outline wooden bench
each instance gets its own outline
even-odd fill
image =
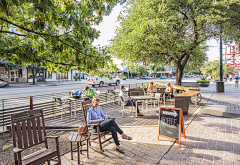
[[[49,165],[50,165],[50,160],[57,161],[57,163],[55,164],[61,165],[60,153],[58,140],[59,136],[46,136],[44,120],[43,114],[43,110],[42,109],[40,110],[34,110],[26,111],[15,114],[11,114],[11,121],[12,133],[13,145],[14,159],[15,165],[26,165],[24,164],[30,165],[41,164],[47,161]],[[43,143],[45,144],[45,148],[37,151],[29,155],[22,157],[22,152],[25,150],[37,145],[41,144]],[[48,149],[48,145],[47,140],[49,138],[55,138],[56,148],[57,149]],[[51,158],[57,157],[57,160]]]
[[[195,106],[197,106],[198,100],[198,94],[200,94],[200,89],[193,88],[177,85],[172,85],[171,83],[171,87],[175,89],[181,90],[182,91],[186,91],[178,95],[176,95],[174,96],[175,100],[175,108],[182,108],[183,114],[186,115],[188,114],[189,105],[191,97],[197,96],[196,97]],[[164,86],[167,86],[167,83],[157,82],[153,82],[156,84]]]

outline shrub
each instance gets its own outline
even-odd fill
[[[126,80],[127,79],[125,75],[122,77],[122,80]]]
[[[198,80],[195,82],[200,83],[210,83],[210,81],[208,80]]]

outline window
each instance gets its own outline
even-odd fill
[[[32,79],[33,78],[32,69],[28,69],[28,79]]]
[[[8,67],[0,67],[0,77],[3,78],[9,78],[8,75]]]
[[[67,74],[61,73],[57,73],[57,79],[68,79],[68,72]]]
[[[46,71],[46,78],[52,78],[52,72],[48,71]]]

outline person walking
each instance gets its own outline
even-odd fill
[[[234,76],[230,75],[229,77],[231,82],[232,81],[232,77]]]
[[[236,75],[235,78],[235,87],[238,87],[239,78],[237,73]]]

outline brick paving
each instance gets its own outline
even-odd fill
[[[118,125],[123,126],[128,126],[153,125],[157,125],[158,123],[159,109],[156,104],[155,108],[155,110],[153,105],[152,104],[152,108],[150,108],[151,106],[149,104],[149,110],[151,109],[151,114],[150,111],[144,111],[143,112],[142,106],[139,106],[140,111],[145,115],[143,116],[135,117],[135,112],[133,117],[131,113],[130,114],[131,107],[126,107],[127,110],[124,111],[124,117],[122,117],[122,113],[121,108],[119,105],[115,104],[114,105],[110,104],[103,104],[105,105],[101,105],[101,107],[105,115],[111,117],[115,117],[118,124]],[[73,118],[74,116],[74,112],[72,112],[72,118],[71,117],[70,113],[67,113],[66,116],[63,116],[63,120],[61,120],[61,116],[51,117],[45,119],[45,124],[47,128],[55,127],[55,128],[59,127],[63,128],[74,127],[76,128],[79,123],[84,122],[83,119],[82,111],[81,110],[76,112],[76,118]],[[184,115],[184,120],[186,121],[197,108],[194,104],[190,104],[189,110],[189,114],[188,115]],[[170,102],[166,102],[165,106],[170,107],[174,107],[174,101],[171,105]],[[144,110],[147,108],[144,105]],[[161,107],[164,104],[160,104]]]
[[[216,93],[216,84],[212,84],[207,88],[201,88],[202,100],[200,108],[196,109],[191,109],[190,117],[188,121],[185,121],[189,118],[184,117],[186,130],[186,139],[182,138],[181,147],[178,147],[178,144],[166,139],[162,138],[158,141],[157,138],[157,127],[153,121],[152,126],[143,126],[147,123],[140,121],[145,119],[137,118],[138,119],[131,118],[130,123],[139,120],[139,121],[134,124],[136,126],[126,126],[122,124],[121,128],[128,134],[133,137],[133,141],[127,141],[120,138],[121,142],[121,146],[125,149],[126,153],[122,154],[116,151],[114,143],[108,143],[104,144],[105,153],[99,153],[90,149],[90,158],[86,159],[86,153],[81,154],[81,163],[84,164],[159,164],[168,165],[183,164],[216,165],[226,164],[228,165],[235,164],[240,164],[240,120],[235,118],[231,118],[223,116],[221,117],[214,116],[214,114],[205,115],[198,113],[202,109],[229,113],[239,115],[239,102],[240,92],[238,88],[234,88],[234,84],[226,83],[225,86],[225,93]],[[61,157],[64,165],[77,164],[77,157],[74,153],[74,160],[70,160],[70,153],[66,153]],[[148,120],[156,121],[156,118],[149,118]],[[119,122],[126,120],[120,117]],[[144,123],[144,125],[139,124]]]
[[[210,116],[204,115],[199,114],[189,126],[186,130],[187,139],[183,139],[181,148],[180,149],[176,143],[171,149],[164,157],[160,164],[217,164],[215,165],[222,164],[228,164],[226,165],[235,164],[240,164],[240,139],[239,135],[240,131],[240,120],[233,119],[229,118]]]

